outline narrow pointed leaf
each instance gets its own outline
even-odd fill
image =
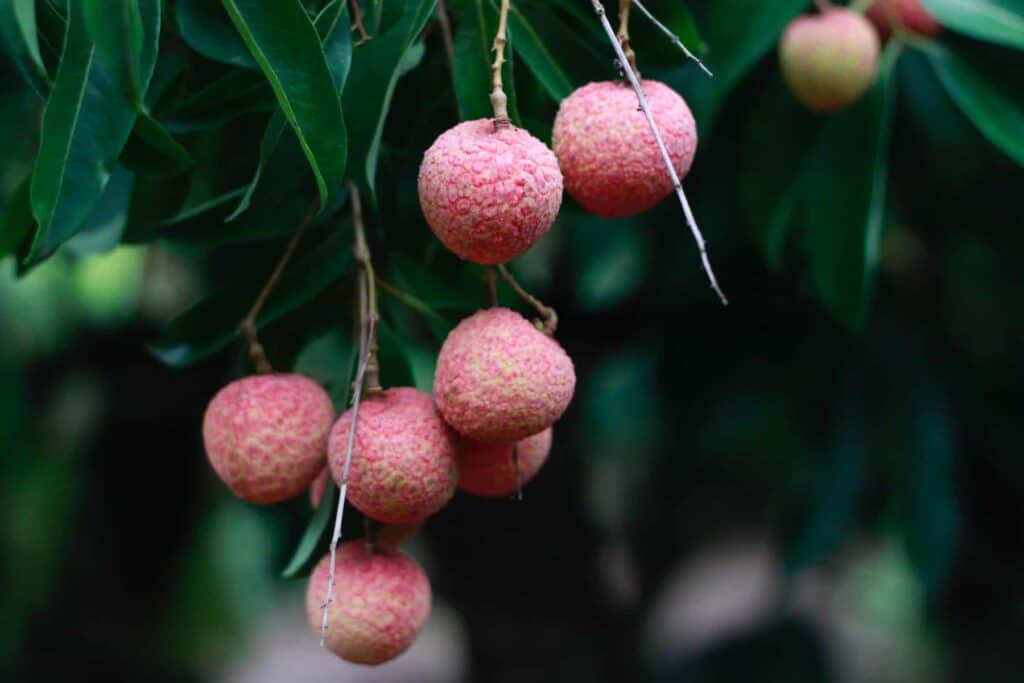
[[[1015,49],[1024,50],[1024,2],[1020,0],[922,0],[925,6],[943,26],[958,32],[984,41],[1001,44]]]

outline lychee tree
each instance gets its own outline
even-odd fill
[[[570,261],[575,285],[597,278],[604,287],[579,307],[608,308],[636,299],[743,300],[738,252],[752,244],[771,268],[808,276],[809,288],[793,282],[786,295],[815,298],[841,325],[858,332],[870,320],[883,238],[900,219],[890,175],[894,125],[919,126],[933,137],[931,106],[943,106],[1016,165],[1024,165],[1024,103],[1019,90],[1024,8],[1008,0],[747,1],[451,0],[91,0],[37,3],[13,0],[0,6],[0,36],[16,86],[38,98],[31,154],[11,157],[1,190],[0,249],[24,275],[50,259],[138,244],[158,245],[206,273],[207,291],[149,343],[151,354],[171,367],[186,367],[217,354],[235,354],[234,370],[210,402],[201,429],[212,471],[237,497],[262,506],[311,495],[314,510],[284,576],[309,576],[306,610],[324,645],[346,660],[372,665],[388,661],[409,647],[430,613],[431,588],[421,567],[398,547],[457,494],[520,499],[547,460],[560,458],[558,420],[571,408],[578,370],[556,336],[574,323],[537,294],[552,294],[555,267]],[[812,530],[796,545],[800,563],[817,559]],[[326,337],[342,340],[323,363],[313,360]],[[342,516],[348,505],[359,512],[364,529]],[[633,278],[615,278],[623,263],[636,264]],[[718,248],[716,277],[707,242]],[[737,96],[754,105],[730,110]]]

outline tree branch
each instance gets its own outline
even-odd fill
[[[493,49],[496,54],[492,69],[492,90],[490,98],[494,116],[495,128],[511,125],[508,113],[508,99],[503,89],[502,74],[502,68],[505,62],[505,49],[507,42],[507,22],[510,5],[510,0],[501,0],[498,28],[493,43]]]
[[[696,62],[699,67],[710,77],[713,77],[712,72],[705,66],[703,62],[692,53],[681,40],[666,26],[661,22],[642,4],[641,0],[632,0],[633,4],[659,29],[676,45],[681,49],[688,58]]]
[[[541,322],[541,330],[549,336],[553,336],[557,330],[558,318],[556,311],[552,308],[545,305],[538,299],[526,291],[515,279],[505,265],[497,265],[498,272],[509,286],[513,289],[518,296],[534,308],[540,316]]]

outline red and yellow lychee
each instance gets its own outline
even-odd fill
[[[378,544],[372,551],[365,542],[359,540],[342,544],[337,551],[333,592],[327,611],[326,647],[344,660],[358,664],[377,665],[392,660],[410,647],[426,623],[431,607],[431,589],[425,573],[418,563],[403,552],[393,547]],[[310,577],[306,595],[306,610],[311,628],[319,635],[329,580],[330,558],[328,554],[317,565]]]
[[[297,374],[269,374],[247,377],[231,383],[218,392],[208,405],[203,419],[203,437],[207,456],[215,472],[234,494],[252,503],[273,504],[298,496],[309,487],[325,463],[327,440],[334,414],[332,403],[326,392],[313,380]]]
[[[491,308],[479,311],[461,322],[451,332],[442,346],[437,363],[434,390],[438,408],[445,421],[465,437],[479,441],[513,441],[534,435],[546,429],[559,419],[572,399],[576,379],[572,361],[558,343],[538,330],[518,313],[504,308]]]
[[[935,17],[929,12],[919,0],[876,0],[867,11],[867,16],[875,26],[883,40],[888,38],[895,28],[903,28],[913,33],[926,36],[935,36],[942,32],[942,27]]]
[[[506,263],[525,252],[550,229],[561,206],[563,183],[557,160],[549,148],[526,131],[511,125],[497,126],[490,118],[462,122],[442,134],[426,152],[419,172],[418,185],[420,203],[426,220],[440,241],[462,259],[486,265]]]
[[[553,147],[563,173],[567,191],[586,211],[605,218],[629,216],[646,211],[673,192],[673,183],[645,114],[639,109],[637,96],[628,84],[617,82],[595,82],[579,88],[561,103],[553,128]],[[693,161],[698,140],[694,118],[685,100],[671,88],[658,81],[644,80],[642,84],[648,104],[679,178],[687,176]]]
[[[537,473],[547,460],[552,445],[552,429],[548,428],[540,433],[516,442],[475,442],[463,439],[459,488],[468,493],[480,496],[497,497],[509,496],[528,483]]]
[[[456,436],[439,414],[430,395],[412,388],[389,389],[364,401],[360,406],[350,465],[347,496],[350,502],[363,513],[373,519],[388,524],[406,524],[419,522],[441,509],[454,495],[459,478]],[[342,482],[351,424],[351,410],[340,417],[331,431],[328,446],[328,460],[335,482]]]

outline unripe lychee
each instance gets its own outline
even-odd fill
[[[812,110],[823,113],[838,111],[859,99],[873,83],[878,69],[879,45],[878,35],[871,23],[860,14],[846,9],[834,8],[817,15],[805,15],[791,22],[781,37],[779,53],[783,79],[797,100]]]
[[[594,82],[579,88],[561,103],[553,128],[553,147],[563,173],[567,191],[587,211],[604,218],[622,217],[638,214],[652,207],[673,192],[673,183],[645,114],[639,109],[637,95],[628,84],[617,82]],[[680,180],[688,174],[696,151],[698,138],[694,118],[684,99],[672,89],[660,82],[645,79],[642,84],[649,107]]]
[[[407,524],[380,524],[377,533],[377,541],[382,544],[397,546],[402,544],[415,536],[423,526],[421,521]],[[311,506],[314,510],[318,509],[322,501],[330,473],[330,468],[325,466],[310,486],[309,493]]]
[[[430,395],[412,388],[392,388],[362,402],[358,415],[358,422],[349,471],[348,500],[365,515],[386,524],[405,524],[419,522],[441,509],[454,495],[459,477],[456,435],[441,418]],[[351,423],[351,410],[340,417],[331,431],[328,447],[328,459],[335,482],[342,482]]]
[[[538,330],[518,313],[504,308],[491,308],[479,311],[461,322],[450,333],[442,346],[437,363],[434,388],[437,405],[446,422],[467,438],[480,441],[513,441],[542,432],[559,419],[572,399],[575,386],[575,374],[572,361],[558,343]]]
[[[412,645],[428,618],[431,606],[431,589],[424,571],[415,560],[394,547],[378,545],[372,552],[362,540],[342,544],[338,547],[335,565],[335,581],[330,603],[325,641],[326,647],[344,660],[358,664],[377,665],[395,658]],[[316,633],[320,632],[329,579],[330,555],[326,555],[317,565],[310,577],[306,595],[306,610],[310,625]]]
[[[883,39],[887,39],[891,34],[894,28],[901,27],[911,32],[926,36],[934,36],[942,32],[942,27],[936,19],[924,6],[919,0],[876,0],[867,11],[867,16],[875,26]]]
[[[440,241],[462,259],[488,265],[508,262],[528,250],[552,225],[561,205],[563,182],[556,158],[548,147],[526,131],[511,125],[499,127],[490,119],[478,119],[461,123],[442,134],[426,152],[419,172],[418,185],[420,203],[426,220]]]
[[[209,404],[204,415],[203,436],[207,456],[216,473],[234,494],[252,503],[263,504],[277,503],[299,495],[309,486],[323,466],[326,455],[327,439],[334,414],[332,403],[326,392],[313,380],[297,374],[270,374],[246,377],[231,383],[219,391]]]
[[[552,445],[552,428],[516,442],[476,442],[468,440],[463,440],[459,488],[474,495],[496,497],[509,496],[532,479],[547,460]]]

